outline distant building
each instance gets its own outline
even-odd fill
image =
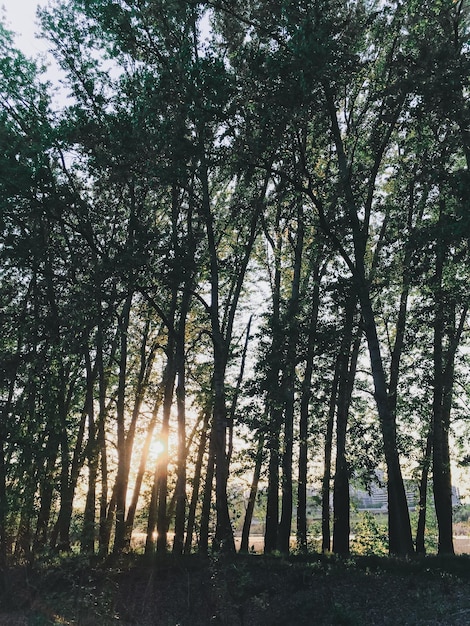
[[[388,509],[387,489],[383,473],[377,473],[377,481],[370,485],[369,489],[351,486],[350,491],[351,499],[355,504],[359,510],[369,510],[372,512],[386,512]],[[409,510],[411,511],[415,510],[418,504],[418,492],[416,483],[405,479],[405,492]],[[459,491],[456,486],[452,486],[452,506],[458,506],[461,504]]]

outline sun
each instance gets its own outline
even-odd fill
[[[164,451],[165,447],[163,443],[160,439],[155,439],[151,444],[149,452],[150,456],[155,459],[159,457]]]

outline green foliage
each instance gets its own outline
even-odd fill
[[[351,543],[351,549],[352,553],[362,556],[369,556],[373,555],[386,556],[388,553],[388,538],[386,525],[379,523],[376,516],[368,511],[359,513],[358,519],[352,530],[354,537]]]

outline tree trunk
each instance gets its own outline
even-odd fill
[[[332,473],[331,468],[334,421],[336,410],[339,380],[342,360],[340,351],[335,360],[334,375],[331,388],[325,437],[324,448],[324,469],[322,481],[322,553],[330,552],[331,548],[330,507],[330,496],[331,490],[330,486]]]
[[[184,551],[185,555],[191,553],[195,522],[196,518],[196,510],[199,497],[199,490],[201,478],[203,460],[206,448],[209,424],[211,412],[210,406],[204,408],[204,415],[203,422],[193,478],[193,487],[191,499],[188,512],[186,536]]]
[[[443,335],[442,320],[437,318],[435,322],[434,337],[434,388],[433,411],[433,489],[436,514],[438,525],[438,554],[454,554],[452,514],[452,490],[449,441],[450,412],[452,389],[452,384],[448,387],[442,361],[442,349]],[[453,368],[448,368],[452,371],[453,376]]]
[[[291,292],[287,312],[287,336],[286,357],[283,370],[284,436],[284,449],[282,459],[282,494],[281,517],[279,526],[278,547],[282,553],[288,554],[290,550],[290,540],[292,523],[293,503],[293,456],[294,422],[295,384],[298,335],[298,322],[300,283],[304,240],[303,205],[299,202],[297,212],[297,233],[295,247],[293,275]],[[306,445],[306,437],[304,433],[304,441]]]
[[[444,205],[441,200],[438,226],[440,230],[436,243],[435,290],[435,314],[433,334],[433,368],[434,378],[433,401],[433,425],[432,429],[433,439],[433,489],[436,514],[438,525],[438,554],[454,554],[452,526],[452,491],[449,444],[450,409],[451,405],[453,369],[453,359],[445,366],[444,342],[446,319],[451,319],[455,314],[455,304],[446,300],[442,283],[446,252],[445,248],[446,242],[442,234]],[[445,308],[451,310],[445,312]],[[450,375],[450,386],[448,379]]]
[[[422,470],[418,490],[418,518],[416,534],[416,542],[415,540],[417,554],[426,555],[425,540],[426,519],[427,507],[427,500],[428,480],[429,472],[431,464],[433,435],[432,432],[432,424],[426,439],[426,446],[422,463]]]
[[[267,497],[264,548],[264,553],[270,553],[278,550],[279,508],[279,472],[280,450],[280,434],[282,423],[282,401],[279,382],[281,369],[281,361],[283,338],[280,321],[281,264],[282,242],[279,225],[280,221],[280,207],[276,214],[276,241],[270,240],[274,255],[274,278],[272,290],[272,335],[268,366],[268,385],[266,399],[269,415],[267,439],[267,445],[269,452]]]
[[[235,547],[232,527],[229,514],[227,492],[228,471],[229,469],[226,445],[227,415],[225,385],[225,374],[228,355],[227,345],[231,338],[231,330],[228,340],[224,338],[221,330],[219,318],[219,266],[210,203],[208,173],[205,155],[204,136],[203,131],[200,136],[201,154],[201,166],[200,170],[203,196],[202,205],[203,216],[205,223],[210,263],[211,302],[210,307],[211,330],[213,346],[213,376],[212,380],[213,396],[213,430],[215,461],[216,499],[216,529],[214,543],[216,548],[226,552],[235,552]]]
[[[307,490],[308,468],[308,435],[311,389],[314,366],[314,359],[317,347],[316,336],[319,308],[320,274],[320,268],[316,262],[313,274],[314,285],[312,296],[312,307],[308,332],[308,345],[304,377],[302,383],[300,406],[299,431],[298,489],[297,494],[297,544],[301,552],[306,553],[308,549],[307,540]]]
[[[336,455],[333,500],[334,521],[333,528],[333,552],[344,556],[349,554],[350,518],[349,470],[346,456],[347,428],[349,411],[354,383],[357,361],[360,345],[360,335],[356,339],[353,346],[353,333],[354,319],[356,312],[356,300],[354,296],[348,295],[345,305],[345,315],[344,332],[340,347],[339,366],[339,383],[337,409],[336,442]]]
[[[150,421],[147,427],[147,432],[143,447],[131,501],[129,505],[126,520],[126,546],[130,548],[133,527],[141,488],[146,468],[148,456],[154,433],[157,420],[158,412],[160,408],[162,400],[161,385],[158,391]]]
[[[4,442],[4,436],[3,423],[0,429],[0,576],[3,576],[3,572],[6,566],[7,560],[7,519],[8,509],[6,483],[5,449]],[[3,579],[0,579],[0,593],[3,593]]]
[[[243,525],[240,549],[239,552],[248,552],[249,548],[249,539],[250,531],[254,510],[259,481],[261,473],[263,458],[264,438],[264,434],[259,434],[258,446],[255,461],[255,465],[252,482]]]
[[[173,553],[182,554],[184,547],[184,537],[186,517],[186,492],[187,472],[186,463],[187,457],[186,434],[186,365],[185,360],[186,348],[185,344],[186,338],[186,320],[189,310],[192,287],[192,279],[185,283],[182,297],[177,335],[176,339],[175,354],[177,377],[176,397],[177,405],[178,438],[177,459],[177,477],[175,491],[175,532],[173,546]]]
[[[374,383],[375,394],[382,434],[384,452],[387,468],[387,476],[389,535],[389,545],[390,553],[405,556],[413,553],[413,545],[408,507],[398,453],[395,417],[391,411],[388,402],[388,393],[375,320],[368,291],[361,289],[361,309],[365,326]]]
[[[207,464],[206,475],[204,489],[200,523],[200,529],[198,547],[198,551],[203,554],[207,554],[209,546],[209,533],[210,515],[215,464],[215,444],[214,440],[215,436],[214,431],[214,426],[212,425],[210,434],[209,449],[209,454]]]
[[[155,475],[156,482],[155,486],[157,497],[157,537],[156,548],[158,553],[164,553],[167,551],[168,537],[168,514],[167,509],[168,487],[168,465],[169,457],[168,453],[169,435],[169,428],[171,408],[173,401],[176,374],[174,348],[174,338],[170,334],[167,345],[168,357],[165,374],[165,382],[163,402],[163,414],[160,438],[163,448],[162,454],[157,462],[157,467]]]
[[[389,406],[387,385],[369,286],[366,276],[365,259],[367,231],[361,228],[359,214],[351,184],[350,167],[345,153],[333,95],[326,84],[325,89],[328,111],[332,126],[332,132],[336,148],[340,177],[350,223],[354,247],[354,263],[329,227],[324,214],[320,210],[320,220],[324,231],[341,254],[352,273],[360,304],[369,353],[377,408],[379,416],[388,477],[389,548],[392,554],[403,555],[410,555],[414,552],[409,514],[404,485],[398,454],[395,417]],[[375,157],[375,167],[369,185],[374,179],[373,174],[377,174],[380,158],[386,144],[382,144],[382,150]],[[391,119],[387,133],[391,132],[395,123]]]
[[[125,432],[125,403],[127,380],[128,326],[129,328],[130,313],[133,294],[129,293],[126,299],[119,322],[120,344],[118,387],[116,414],[118,466],[115,488],[116,500],[115,527],[115,533],[113,549],[114,554],[120,554],[125,546],[125,518],[127,489],[126,468],[128,463],[127,456],[127,450]]]
[[[46,546],[48,537],[49,526],[54,489],[54,472],[59,452],[59,444],[56,433],[51,432],[49,436],[46,448],[46,455],[44,474],[39,484],[40,494],[40,507],[37,520],[35,537],[34,542],[34,552],[36,553]],[[51,540],[55,543],[54,535]],[[28,502],[28,506],[32,506]]]
[[[469,305],[463,307],[458,325],[456,328],[456,303],[454,297],[446,295],[443,283],[443,278],[448,245],[448,241],[444,233],[445,224],[444,220],[445,200],[441,200],[439,210],[438,235],[436,242],[435,293],[435,312],[433,342],[434,391],[433,404],[433,425],[432,429],[433,439],[433,490],[439,537],[438,542],[438,554],[454,554],[452,511],[452,486],[449,441],[450,419],[451,415],[455,356],[464,327]],[[447,336],[447,350],[443,347]]]
[[[96,498],[96,485],[98,474],[98,456],[99,452],[96,437],[96,429],[94,409],[94,385],[98,364],[95,360],[95,373],[92,369],[89,351],[85,351],[86,375],[86,413],[88,417],[88,440],[87,447],[88,469],[88,486],[84,512],[83,524],[81,538],[81,552],[85,554],[94,554],[95,550],[95,520]]]
[[[106,394],[109,378],[105,374],[103,348],[103,322],[100,318],[98,322],[96,347],[97,355],[98,386],[99,400],[99,411],[97,423],[97,443],[100,465],[101,490],[99,504],[99,556],[104,557],[109,553],[110,531],[108,531],[107,515],[108,507],[108,471],[107,456],[106,433]],[[114,357],[115,352],[117,349],[117,332],[112,345],[110,364]]]
[[[251,315],[248,321],[246,332],[244,347],[243,347],[239,373],[237,378],[230,408],[228,415],[229,432],[228,453],[227,451],[228,462],[230,463],[233,451],[233,435],[236,411],[245,369],[246,358],[250,337],[250,333],[253,315]]]

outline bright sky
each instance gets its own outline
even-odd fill
[[[34,58],[41,54],[41,60],[48,66],[44,77],[56,87],[51,99],[60,109],[66,102],[65,90],[58,85],[64,74],[48,51],[51,43],[43,39],[39,39],[35,36],[39,29],[37,22],[36,11],[38,6],[45,7],[49,4],[49,0],[0,0],[0,17],[5,19],[6,27],[15,33],[15,48],[20,49],[28,58]]]
[[[0,5],[5,10],[1,12],[6,16],[6,23],[8,28],[17,34],[17,47],[21,49],[27,56],[36,56],[38,53],[47,51],[48,46],[47,42],[41,41],[35,39],[35,33],[38,29],[35,23],[36,19],[36,9],[38,5],[43,6],[47,5],[47,0],[0,0]]]

